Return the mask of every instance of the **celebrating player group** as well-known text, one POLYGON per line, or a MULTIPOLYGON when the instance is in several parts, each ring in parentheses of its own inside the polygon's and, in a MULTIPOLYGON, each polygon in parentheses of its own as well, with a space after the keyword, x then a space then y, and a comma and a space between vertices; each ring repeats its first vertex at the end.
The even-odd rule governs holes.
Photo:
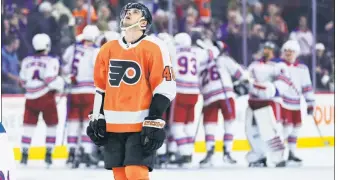
POLYGON ((295 151, 298 131, 301 126, 300 100, 303 95, 307 104, 307 113, 312 116, 314 104, 314 96, 308 68, 297 59, 300 49, 297 41, 289 40, 281 47, 281 57, 275 57, 276 45, 271 42, 264 43, 262 59, 251 63, 248 67, 244 68, 228 55, 224 44, 219 41, 212 41, 203 36, 203 32, 197 30, 187 33, 178 33, 173 37, 166 33, 155 35, 147 35, 152 22, 152 16, 147 7, 140 3, 129 3, 121 10, 121 34, 111 32, 101 33, 95 25, 87 25, 75 43, 67 48, 61 60, 48 55, 51 45, 50 37, 45 34, 37 34, 33 39, 34 54, 23 59, 20 75, 23 87, 27 90, 24 118, 24 132, 22 138, 22 151, 21 164, 28 164, 29 147, 40 112, 47 126, 46 144, 47 148, 45 162, 52 166, 52 155, 56 137, 56 128, 58 124, 57 103, 55 99, 56 92, 66 94, 68 110, 66 120, 65 133, 67 138, 68 156, 67 164, 76 169, 82 163, 91 166, 103 160, 105 169, 112 170, 116 180, 148 180, 150 171, 168 164, 179 167, 191 165, 193 161, 194 147, 197 132, 196 125, 201 122, 204 128, 207 154, 199 163, 200 168, 213 166, 213 157, 215 150, 215 137, 218 127, 219 118, 218 113, 220 109, 224 121, 223 148, 223 163, 237 164, 232 152, 233 139, 237 132, 233 125, 237 118, 236 100, 242 96, 248 96, 248 106, 245 112, 245 127, 243 127, 251 148, 246 157, 249 167, 266 167, 272 165, 276 167, 285 167, 290 162, 301 163, 301 159, 296 156, 295 151), (200 96, 203 102, 203 111, 195 113, 195 107, 200 96), (288 157, 283 156, 287 151, 288 157))

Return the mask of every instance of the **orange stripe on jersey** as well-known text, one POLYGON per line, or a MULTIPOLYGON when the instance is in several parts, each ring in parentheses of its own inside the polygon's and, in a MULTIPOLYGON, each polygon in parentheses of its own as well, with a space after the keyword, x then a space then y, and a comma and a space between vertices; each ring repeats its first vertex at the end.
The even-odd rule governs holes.
POLYGON ((140 124, 147 115, 148 117, 148 111, 153 95, 157 93, 167 96, 169 99, 173 99, 176 93, 176 85, 174 81, 164 78, 163 73, 166 66, 171 68, 171 64, 168 50, 164 43, 158 39, 147 36, 139 42, 126 49, 122 40, 115 40, 107 43, 103 46, 98 54, 94 70, 94 80, 95 86, 105 91, 104 110, 107 123, 107 128, 108 132, 139 132, 141 129, 134 124, 140 124))

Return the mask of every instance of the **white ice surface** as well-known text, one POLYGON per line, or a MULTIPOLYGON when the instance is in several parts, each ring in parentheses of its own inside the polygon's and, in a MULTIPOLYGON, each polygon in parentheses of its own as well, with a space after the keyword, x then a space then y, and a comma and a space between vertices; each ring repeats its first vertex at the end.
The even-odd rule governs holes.
MULTIPOLYGON (((194 166, 190 169, 179 169, 175 168, 155 170, 150 174, 150 180, 334 180, 334 148, 330 148, 308 149, 297 150, 297 155, 303 159, 303 165, 300 167, 290 167, 277 169, 275 168, 247 168, 247 164, 245 160, 245 152, 236 152, 232 154, 238 161, 238 165, 224 165, 221 159, 222 155, 219 153, 214 156, 214 168, 201 169, 197 166, 199 161, 203 158, 204 154, 198 154, 194 155, 194 166)), ((89 169, 83 168, 75 169, 70 169, 65 166, 65 160, 55 160, 53 165, 50 169, 46 169, 44 162, 40 161, 29 161, 27 167, 21 167, 18 163, 17 170, 17 174, 18 180, 94 180, 112 180, 114 179, 111 171, 100 169, 89 169)))

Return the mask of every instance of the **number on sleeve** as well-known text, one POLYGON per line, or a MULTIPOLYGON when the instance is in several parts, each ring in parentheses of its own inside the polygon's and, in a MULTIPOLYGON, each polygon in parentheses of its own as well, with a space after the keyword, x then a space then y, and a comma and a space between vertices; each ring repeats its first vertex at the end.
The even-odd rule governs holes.
POLYGON ((175 82, 175 77, 174 72, 172 67, 166 66, 165 67, 162 74, 163 78, 167 79, 165 80, 167 81, 169 81, 174 80, 175 82))

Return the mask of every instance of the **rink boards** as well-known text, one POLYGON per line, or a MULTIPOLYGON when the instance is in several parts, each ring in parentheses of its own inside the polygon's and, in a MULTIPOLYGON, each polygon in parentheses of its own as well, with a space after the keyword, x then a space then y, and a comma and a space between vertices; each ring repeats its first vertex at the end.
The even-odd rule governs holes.
MULTIPOLYGON (((314 114, 314 118, 306 115, 306 106, 304 100, 302 100, 303 109, 303 122, 302 127, 299 133, 299 138, 297 144, 297 148, 312 148, 325 146, 317 131, 315 123, 317 123, 321 132, 325 139, 330 142, 330 146, 334 146, 334 94, 316 94, 316 106, 314 114)), ((10 142, 15 147, 14 150, 16 159, 20 159, 20 149, 21 137, 24 107, 25 101, 24 97, 20 95, 12 96, 2 95, 2 117, 3 123, 7 131, 10 142)), ((236 104, 237 119, 234 125, 234 138, 233 151, 246 151, 250 149, 245 136, 244 125, 245 110, 247 107, 247 97, 245 96, 237 99, 236 104)), ((66 141, 61 142, 66 139, 63 134, 65 128, 66 112, 66 98, 62 96, 59 102, 59 97, 57 99, 58 105, 59 124, 57 128, 56 148, 53 155, 54 158, 66 158, 67 154, 66 141)), ((40 115, 40 120, 34 134, 32 141, 32 147, 29 155, 31 159, 43 159, 45 152, 45 135, 46 127, 40 115)), ((195 147, 195 152, 205 152, 205 147, 203 126, 200 124, 198 131, 195 147)), ((222 115, 219 112, 219 125, 216 134, 216 151, 222 151, 223 125, 222 115)), ((200 117, 202 106, 201 96, 195 108, 195 125, 197 128, 197 123, 200 117)))

